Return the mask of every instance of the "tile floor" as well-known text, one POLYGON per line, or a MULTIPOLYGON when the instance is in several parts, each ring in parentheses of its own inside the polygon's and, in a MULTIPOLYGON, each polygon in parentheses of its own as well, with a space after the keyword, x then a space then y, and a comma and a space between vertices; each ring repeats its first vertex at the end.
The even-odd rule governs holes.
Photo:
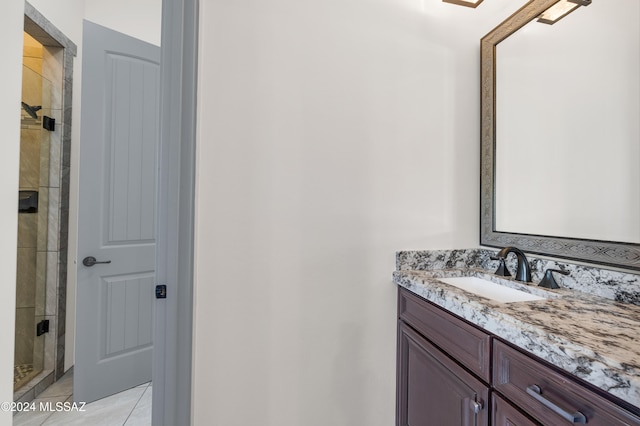
MULTIPOLYGON (((86 405, 83 412, 71 411, 45 411, 23 412, 17 413, 13 419, 13 426, 71 426, 75 425, 88 426, 146 426, 151 425, 152 383, 147 383, 86 405)), ((67 402, 72 403, 73 370, 69 371, 34 400, 37 409, 41 403, 47 403, 54 408, 57 402, 67 402)))

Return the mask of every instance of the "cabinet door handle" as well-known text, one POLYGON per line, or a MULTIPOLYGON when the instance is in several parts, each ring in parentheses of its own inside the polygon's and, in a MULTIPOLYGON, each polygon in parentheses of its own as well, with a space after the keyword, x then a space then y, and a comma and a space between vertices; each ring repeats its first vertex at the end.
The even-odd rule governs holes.
POLYGON ((543 396, 541 388, 535 384, 526 388, 526 392, 535 399, 546 407, 550 409, 570 422, 576 424, 586 424, 587 420, 585 416, 581 412, 577 411, 573 414, 566 411, 554 403, 543 396))
POLYGON ((479 414, 482 410, 483 409, 483 405, 481 403, 474 401, 470 401, 470 404, 472 409, 475 414, 479 414))

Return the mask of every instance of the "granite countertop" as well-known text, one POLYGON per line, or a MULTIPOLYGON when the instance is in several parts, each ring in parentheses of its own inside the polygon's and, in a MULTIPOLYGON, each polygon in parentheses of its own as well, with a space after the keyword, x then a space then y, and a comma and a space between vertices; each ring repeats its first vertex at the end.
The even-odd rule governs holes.
MULTIPOLYGON (((640 305, 625 303, 571 289, 549 290, 549 297, 545 300, 509 303, 503 303, 484 298, 439 281, 442 277, 471 275, 498 282, 505 278, 495 276, 484 268, 456 264, 451 268, 451 262, 443 268, 434 268, 427 270, 411 270, 399 264, 398 270, 392 274, 395 283, 517 346, 637 407, 640 407, 640 340, 637 335, 640 328, 640 305)), ((544 291, 535 285, 519 283, 510 279, 502 283, 515 287, 524 286, 533 293, 544 291)))

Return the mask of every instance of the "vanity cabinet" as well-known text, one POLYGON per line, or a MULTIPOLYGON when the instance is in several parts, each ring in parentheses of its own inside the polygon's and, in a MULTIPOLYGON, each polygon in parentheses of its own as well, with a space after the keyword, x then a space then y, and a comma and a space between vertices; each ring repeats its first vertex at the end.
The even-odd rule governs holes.
POLYGON ((490 339, 489 335, 459 320, 451 321, 445 312, 405 290, 399 292, 398 357, 397 408, 396 424, 403 426, 451 426, 468 425, 480 426, 489 424, 489 385, 470 373, 467 369, 482 377, 490 378, 490 339), (447 353, 456 354, 458 361, 454 361, 447 353), (466 368, 460 366, 460 359, 466 368))
POLYGON ((446 426, 469 425, 517 426, 587 424, 593 426, 640 425, 640 417, 615 402, 615 398, 587 385, 576 378, 526 353, 514 348, 492 335, 403 288, 399 288, 398 305, 397 407, 396 426, 446 426))

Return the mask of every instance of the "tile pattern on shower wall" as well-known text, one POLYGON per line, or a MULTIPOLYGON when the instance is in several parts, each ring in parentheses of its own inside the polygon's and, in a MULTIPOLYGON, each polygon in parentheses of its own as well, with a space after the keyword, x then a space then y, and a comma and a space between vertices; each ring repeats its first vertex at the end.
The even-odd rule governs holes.
POLYGON ((33 360, 35 320, 35 309, 32 307, 26 307, 24 308, 16 308, 16 313, 15 322, 16 320, 15 336, 16 344, 14 350, 14 358, 16 364, 32 364, 33 360))
MULTIPOLYGON (((53 132, 50 136, 48 157, 49 165, 47 177, 48 181, 46 186, 55 187, 60 187, 61 177, 62 149, 61 144, 62 144, 61 135, 57 132, 53 132)), ((57 119, 55 123, 58 123, 57 119)))
POLYGON ((35 315, 45 315, 46 295, 47 266, 47 253, 39 250, 36 254, 36 282, 37 284, 35 288, 35 315))
POLYGON ((74 43, 70 40, 30 4, 25 3, 25 32, 39 35, 47 46, 43 46, 41 52, 26 52, 26 56, 40 56, 41 61, 30 61, 30 65, 39 69, 42 77, 51 83, 42 104, 49 103, 49 107, 45 110, 44 106, 41 114, 45 114, 55 119, 55 132, 42 131, 41 123, 28 117, 32 122, 27 123, 42 132, 40 175, 41 208, 44 214, 39 217, 38 226, 47 231, 38 236, 38 276, 44 277, 43 286, 36 289, 36 297, 39 302, 37 316, 41 319, 42 315, 51 320, 49 333, 42 336, 50 362, 59 367, 50 377, 63 375, 64 351, 59 348, 65 342, 59 340, 58 335, 64 339, 65 323, 64 318, 66 307, 60 304, 66 303, 66 287, 67 235, 59 235, 60 232, 67 232, 71 135, 73 69, 77 48, 74 43))
POLYGON ((19 184, 21 189, 35 190, 39 188, 40 160, 41 136, 39 130, 25 129, 21 129, 20 156, 20 167, 19 184))
POLYGON ((17 282, 16 291, 16 308, 35 308, 35 290, 37 263, 37 257, 35 248, 17 248, 17 265, 16 278, 17 282))
MULTIPOLYGON (((35 335, 37 288, 38 281, 42 276, 42 266, 38 261, 38 229, 41 233, 45 228, 39 228, 39 217, 42 212, 37 213, 19 213, 18 218, 18 243, 16 269, 16 315, 14 356, 16 365, 32 368, 34 361, 34 348, 38 346, 35 335)), ((41 170, 40 166, 43 142, 41 126, 40 111, 37 119, 31 118, 23 108, 21 114, 20 166, 19 189, 39 191, 41 170)), ((22 101, 31 106, 46 106, 43 102, 43 79, 40 74, 42 67, 42 47, 25 38, 22 101)))
POLYGON ((70 152, 70 126, 71 98, 71 91, 65 89, 68 72, 69 76, 73 67, 72 60, 67 63, 70 50, 45 46, 43 54, 43 75, 52 82, 51 96, 52 108, 51 115, 56 121, 56 130, 50 133, 49 143, 48 196, 48 239, 47 243, 48 259, 46 314, 55 318, 50 327, 49 337, 46 342, 47 361, 55 371, 56 378, 64 373, 64 339, 66 306, 61 305, 61 297, 66 304, 66 251, 68 224, 68 179, 64 181, 63 158, 66 147, 70 152), (69 116, 65 114, 67 108, 63 109, 62 105, 68 106, 69 116))
POLYGON ((30 59, 36 62, 29 64, 34 66, 34 68, 37 72, 41 72, 42 67, 43 47, 40 43, 34 40, 31 36, 25 35, 23 42, 23 60, 26 64, 30 59))
MULTIPOLYGON (((59 125, 63 120, 63 112, 61 107, 63 99, 63 83, 64 75, 63 71, 64 53, 63 49, 45 46, 43 52, 42 73, 51 83, 51 90, 48 92, 50 97, 51 110, 49 116, 56 120, 56 125, 59 125)), ((55 132, 59 135, 61 132, 55 132)))
MULTIPOLYGON (((45 187, 40 187, 39 192, 39 209, 37 215, 37 229, 46 231, 48 228, 48 217, 49 195, 49 189, 45 187)), ((47 247, 48 238, 46 232, 37 232, 37 250, 40 252, 47 252, 47 247)))
POLYGON ((59 205, 60 201, 59 198, 60 192, 59 188, 50 187, 49 190, 48 226, 47 239, 47 251, 58 251, 59 214, 59 205))
POLYGON ((49 320, 49 333, 42 334, 44 351, 43 350, 44 358, 44 362, 43 366, 45 370, 54 370, 56 366, 56 353, 57 337, 55 331, 57 327, 57 319, 56 315, 48 315, 41 318, 44 319, 49 320))
MULTIPOLYGON (((49 178, 50 170, 50 140, 55 132, 51 132, 43 130, 41 130, 41 137, 39 165, 39 187, 41 188, 49 186, 50 176, 49 178)), ((49 115, 50 113, 43 109, 43 114, 49 115)))
POLYGON ((46 289, 45 294, 45 315, 56 315, 57 311, 57 294, 56 287, 58 282, 57 279, 58 253, 50 251, 46 253, 47 257, 46 289))
POLYGON ((42 116, 46 115, 55 118, 58 126, 62 117, 62 69, 56 70, 56 65, 60 66, 64 49, 32 46, 38 43, 25 37, 25 56, 23 60, 29 69, 23 69, 24 74, 23 101, 32 106, 40 105, 42 109, 37 111, 38 119, 32 119, 23 109, 22 114, 20 178, 20 189, 37 190, 39 197, 38 213, 34 214, 19 213, 19 249, 16 287, 17 303, 16 320, 16 363, 34 364, 36 370, 42 368, 46 358, 47 368, 53 370, 58 362, 56 356, 58 329, 57 312, 58 268, 58 237, 60 166, 62 156, 60 131, 47 131, 42 128, 42 116), (45 319, 49 320, 50 332, 36 337, 35 325, 45 319), (53 198, 49 195, 53 186, 54 190, 53 198), (59 82, 51 84, 52 79, 59 82))
POLYGON ((16 271, 16 322, 14 355, 16 364, 33 365, 35 330, 36 285, 38 276, 37 235, 37 215, 32 213, 18 214, 18 241, 16 271))
POLYGON ((37 236, 38 223, 38 214, 28 213, 26 214, 18 214, 18 248, 31 248, 35 250, 37 246, 37 242, 38 234, 37 236))

